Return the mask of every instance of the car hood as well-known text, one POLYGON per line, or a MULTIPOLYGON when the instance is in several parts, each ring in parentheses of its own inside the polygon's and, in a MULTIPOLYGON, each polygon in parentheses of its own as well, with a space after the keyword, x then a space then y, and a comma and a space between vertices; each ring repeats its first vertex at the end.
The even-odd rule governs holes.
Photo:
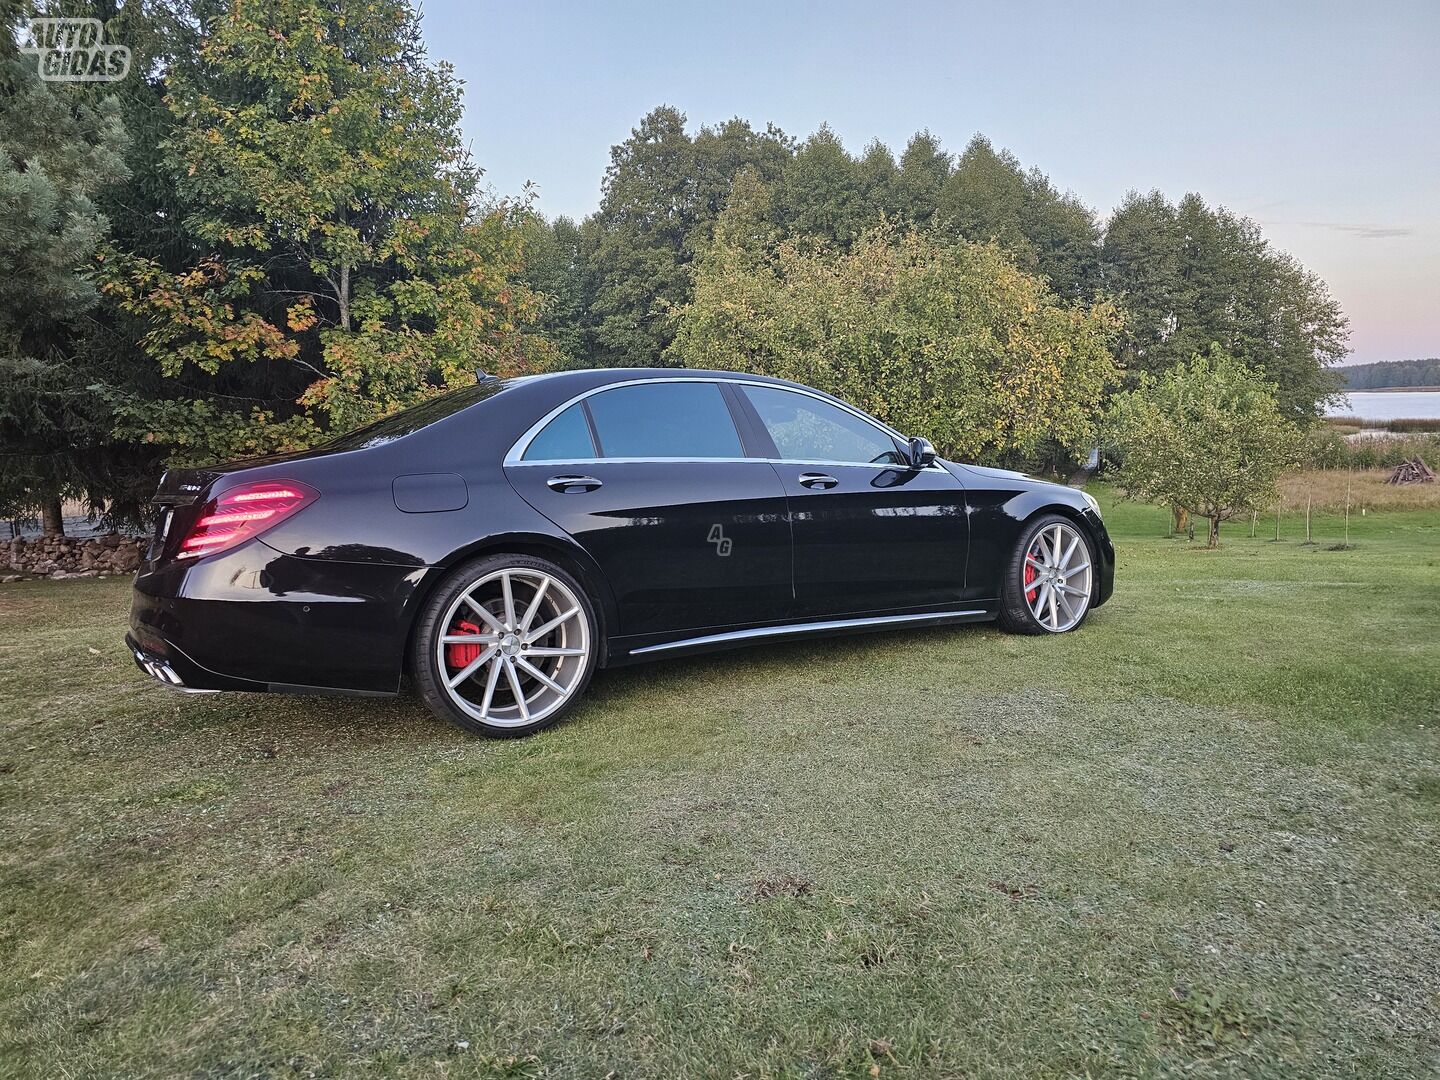
POLYGON ((1017 471, 966 464, 944 463, 963 484, 968 478, 976 480, 1007 483, 1030 490, 1039 489, 1052 489, 1060 491, 1074 492, 1077 490, 1063 483, 1037 477, 1017 471))
POLYGON ((950 463, 952 470, 963 480, 965 473, 988 479, 1014 482, 1019 481, 1032 485, 1062 486, 1050 481, 1039 478, 1017 471, 966 464, 950 463))
POLYGON ((1034 481, 1036 478, 1024 473, 1017 471, 966 464, 959 464, 957 468, 982 476, 997 479, 1023 480, 1034 481))

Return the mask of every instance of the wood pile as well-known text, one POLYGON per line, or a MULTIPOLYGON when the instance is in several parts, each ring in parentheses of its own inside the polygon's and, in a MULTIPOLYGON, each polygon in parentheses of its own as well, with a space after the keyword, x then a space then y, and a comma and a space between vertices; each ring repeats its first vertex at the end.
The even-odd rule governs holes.
POLYGON ((1426 465, 1421 457, 1417 456, 1407 461, 1403 462, 1395 468, 1387 482, 1388 484, 1397 485, 1434 482, 1436 478, 1436 473, 1426 465))

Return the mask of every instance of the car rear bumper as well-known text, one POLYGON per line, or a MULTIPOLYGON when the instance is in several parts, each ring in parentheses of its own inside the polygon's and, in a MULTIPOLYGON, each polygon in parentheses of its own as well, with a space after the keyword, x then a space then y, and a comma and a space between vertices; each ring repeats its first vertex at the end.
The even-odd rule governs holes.
POLYGON ((127 644, 141 670, 176 689, 387 695, 399 690, 412 607, 432 571, 424 567, 345 562, 285 555, 254 540, 230 552, 190 563, 170 562, 142 565, 134 586, 127 644))
POLYGON ((200 667, 172 645, 165 643, 142 645, 133 633, 126 633, 125 640, 139 669, 168 688, 187 693, 214 693, 223 689, 261 691, 269 689, 265 684, 229 679, 200 667))

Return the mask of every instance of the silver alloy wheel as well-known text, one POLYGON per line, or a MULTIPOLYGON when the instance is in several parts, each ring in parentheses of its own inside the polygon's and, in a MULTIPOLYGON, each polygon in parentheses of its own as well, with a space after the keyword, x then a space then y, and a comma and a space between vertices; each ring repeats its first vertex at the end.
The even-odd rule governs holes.
POLYGON ((562 581, 538 569, 516 568, 497 570, 478 579, 452 602, 439 624, 442 629, 435 646, 441 684, 459 709, 482 723, 500 727, 524 727, 544 719, 569 699, 585 673, 591 648, 589 624, 580 601, 562 581))
POLYGON ((1033 616, 1045 630, 1056 633, 1069 630, 1079 623, 1090 603, 1092 582, 1088 548, 1077 530, 1065 524, 1054 523, 1047 525, 1035 536, 1026 552, 1022 571, 1025 600, 1033 616))

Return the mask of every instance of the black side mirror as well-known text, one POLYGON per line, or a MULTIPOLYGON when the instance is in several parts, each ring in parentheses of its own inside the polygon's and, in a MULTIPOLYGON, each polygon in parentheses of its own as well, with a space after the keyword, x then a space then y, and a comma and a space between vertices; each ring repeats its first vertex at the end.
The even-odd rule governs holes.
POLYGON ((908 450, 911 467, 917 469, 923 468, 933 464, 937 456, 935 449, 928 439, 916 437, 909 440, 908 450))

